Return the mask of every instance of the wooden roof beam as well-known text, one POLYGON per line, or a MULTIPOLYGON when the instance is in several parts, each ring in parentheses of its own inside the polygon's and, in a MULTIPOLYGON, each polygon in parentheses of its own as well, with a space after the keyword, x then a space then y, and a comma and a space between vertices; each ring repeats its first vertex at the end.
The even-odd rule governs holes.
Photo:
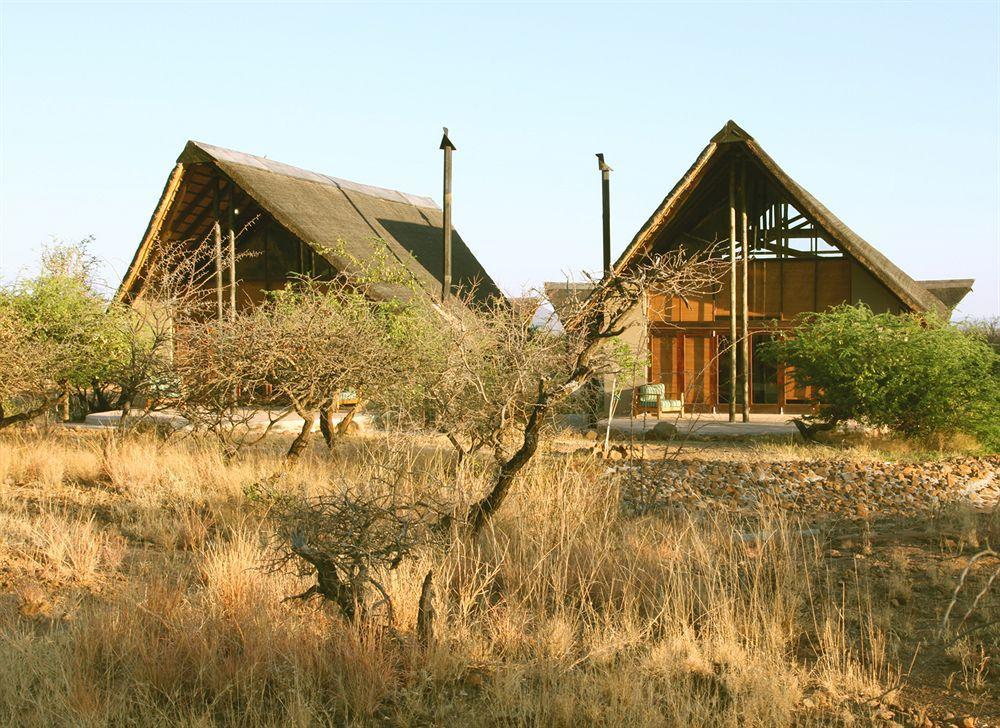
POLYGON ((120 300, 129 293, 136 281, 142 265, 149 256, 152 242, 158 238, 165 218, 170 209, 184 176, 184 167, 183 163, 177 163, 169 176, 159 203, 151 218, 141 242, 131 263, 125 278, 115 295, 115 300, 120 300))

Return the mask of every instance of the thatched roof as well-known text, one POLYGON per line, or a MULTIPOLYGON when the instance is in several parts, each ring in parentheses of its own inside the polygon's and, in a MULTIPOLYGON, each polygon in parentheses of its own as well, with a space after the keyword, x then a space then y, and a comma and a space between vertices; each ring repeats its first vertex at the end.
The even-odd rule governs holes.
POLYGON ((696 188, 714 159, 733 152, 734 146, 746 151, 749 157, 768 173, 775 184, 782 189, 798 210, 804 214, 829 237, 829 242, 836 245, 850 257, 866 268, 909 308, 917 312, 932 311, 946 316, 948 312, 941 300, 903 271, 846 225, 784 171, 749 134, 730 120, 712 139, 638 232, 615 264, 616 269, 626 265, 637 255, 645 252, 654 241, 657 234, 677 213, 696 188))
POLYGON ((949 310, 954 309, 971 290, 975 279, 949 279, 947 280, 922 280, 917 282, 937 297, 949 310))
MULTIPOLYGON (((342 246, 353 258, 369 260, 382 240, 394 257, 411 272, 422 288, 432 295, 440 294, 443 274, 442 212, 431 198, 362 184, 306 170, 273 160, 190 140, 178 159, 178 169, 188 165, 211 165, 239 187, 279 224, 327 259, 336 270, 346 270, 350 264, 332 252, 342 246)), ((475 290, 476 300, 502 295, 494 282, 459 235, 452 231, 452 281, 455 292, 475 290)), ((125 279, 124 289, 146 255, 140 247, 125 279)), ((142 245, 153 244, 149 229, 142 245)), ((385 295, 397 293, 386 289, 385 295)))

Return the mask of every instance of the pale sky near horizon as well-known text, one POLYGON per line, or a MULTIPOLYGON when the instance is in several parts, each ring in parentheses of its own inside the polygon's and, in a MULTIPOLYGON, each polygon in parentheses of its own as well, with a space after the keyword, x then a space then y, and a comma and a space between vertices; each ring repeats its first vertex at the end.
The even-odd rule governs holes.
POLYGON ((117 283, 136 247, 171 168, 188 138, 236 149, 348 179, 440 198, 440 130, 446 124, 456 145, 454 224, 493 277, 509 294, 600 265, 600 184, 594 152, 604 152, 612 168, 612 253, 616 257, 713 135, 730 117, 738 122, 799 182, 852 228, 916 279, 975 277, 976 285, 955 316, 1000 316, 1000 3, 527 5, 437 4, 18 4, 0 1, 0 274, 6 281, 34 265, 41 245, 54 236, 69 241, 93 234, 110 283, 117 283))

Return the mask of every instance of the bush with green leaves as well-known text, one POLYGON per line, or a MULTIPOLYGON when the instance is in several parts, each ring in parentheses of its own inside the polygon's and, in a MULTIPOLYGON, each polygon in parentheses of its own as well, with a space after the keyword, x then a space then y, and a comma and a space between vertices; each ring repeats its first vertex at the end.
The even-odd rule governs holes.
POLYGON ((120 333, 106 315, 107 301, 101 296, 94 277, 97 261, 87 250, 89 239, 76 244, 57 244, 45 250, 38 275, 22 279, 0 292, 0 313, 5 363, 0 389, 5 416, 21 422, 27 414, 38 414, 60 397, 68 398, 70 391, 90 387, 101 378, 110 361, 108 354, 121 349, 120 333))
POLYGON ((817 419, 833 424, 852 419, 868 426, 885 427, 907 437, 922 437, 963 432, 973 435, 988 449, 1000 447, 1000 366, 997 355, 981 336, 969 333, 936 317, 913 314, 876 314, 865 306, 842 305, 824 312, 805 315, 791 333, 780 332, 766 354, 771 361, 792 365, 797 383, 814 387, 819 394, 817 419))

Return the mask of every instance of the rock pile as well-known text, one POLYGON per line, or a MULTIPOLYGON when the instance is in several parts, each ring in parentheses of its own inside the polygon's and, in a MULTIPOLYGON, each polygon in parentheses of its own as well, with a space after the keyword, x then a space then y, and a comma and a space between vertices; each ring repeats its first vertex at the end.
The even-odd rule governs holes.
POLYGON ((840 460, 763 462, 752 463, 725 461, 687 460, 646 461, 613 467, 622 477, 623 496, 627 502, 643 510, 680 505, 708 504, 730 510, 755 510, 762 504, 773 504, 791 512, 822 513, 837 517, 865 519, 877 515, 915 515, 935 510, 948 503, 964 501, 982 509, 995 508, 1000 501, 1000 455, 915 463, 840 460))

